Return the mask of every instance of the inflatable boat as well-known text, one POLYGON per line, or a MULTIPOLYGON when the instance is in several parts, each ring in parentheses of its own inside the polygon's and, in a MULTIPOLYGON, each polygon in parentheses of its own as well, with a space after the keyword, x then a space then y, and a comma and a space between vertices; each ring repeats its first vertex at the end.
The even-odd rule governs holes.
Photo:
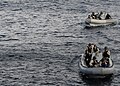
POLYGON ((96 19, 92 19, 88 18, 85 20, 86 26, 90 27, 91 26, 95 27, 93 26, 102 26, 114 24, 116 23, 116 20, 114 19, 105 19, 107 20, 103 19, 102 20, 96 19))
MULTIPOLYGON (((79 62, 80 73, 84 75, 87 75, 89 77, 93 77, 97 78, 95 77, 100 78, 105 78, 106 76, 110 76, 114 74, 115 70, 114 71, 114 66, 113 62, 111 58, 109 58, 109 67, 99 67, 101 66, 95 67, 88 67, 86 64, 84 54, 82 54, 82 55, 79 62)), ((101 54, 97 57, 98 59, 98 61, 100 61, 102 54, 101 54)))

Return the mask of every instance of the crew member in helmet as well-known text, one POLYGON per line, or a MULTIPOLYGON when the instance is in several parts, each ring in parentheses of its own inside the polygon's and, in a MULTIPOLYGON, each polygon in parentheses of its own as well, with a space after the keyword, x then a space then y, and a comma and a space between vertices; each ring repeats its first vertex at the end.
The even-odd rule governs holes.
POLYGON ((94 12, 92 12, 91 17, 92 19, 96 19, 96 16, 94 12))
POLYGON ((110 13, 109 15, 107 12, 105 19, 111 19, 110 13))
POLYGON ((99 65, 102 67, 109 67, 109 59, 108 58, 106 59, 107 58, 103 58, 99 61, 99 65))
POLYGON ((110 58, 110 52, 108 48, 106 46, 104 49, 103 55, 102 53, 103 58, 110 58))
POLYGON ((94 56, 90 63, 90 67, 98 67, 98 62, 95 56, 94 56))
POLYGON ((90 42, 85 50, 85 61, 87 66, 89 66, 90 60, 91 62, 92 54, 92 44, 90 42))
POLYGON ((97 44, 93 44, 93 52, 95 53, 99 53, 99 48, 95 45, 97 44))
POLYGON ((108 48, 106 47, 105 46, 104 51, 102 54, 103 57, 100 61, 100 66, 104 67, 108 67, 109 65, 110 52, 108 48))
POLYGON ((103 14, 102 10, 98 15, 97 17, 99 20, 103 19, 101 18, 103 14))

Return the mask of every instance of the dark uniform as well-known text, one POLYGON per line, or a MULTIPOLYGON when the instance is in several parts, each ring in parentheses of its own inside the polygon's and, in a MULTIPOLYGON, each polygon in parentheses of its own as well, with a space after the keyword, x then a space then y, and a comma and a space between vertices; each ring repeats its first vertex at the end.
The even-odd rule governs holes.
POLYGON ((108 13, 105 18, 106 19, 111 19, 111 17, 108 13))
POLYGON ((102 10, 99 15, 98 13, 98 19, 101 20, 101 15, 103 14, 102 10))
POLYGON ((91 59, 90 66, 93 67, 97 67, 98 65, 98 61, 97 61, 95 56, 94 56, 92 61, 91 59))
POLYGON ((110 52, 106 46, 104 49, 103 55, 102 53, 103 57, 104 58, 109 58, 110 56, 110 52))
POLYGON ((96 16, 94 12, 93 11, 91 15, 92 19, 96 19, 96 16))
POLYGON ((85 51, 85 61, 87 66, 89 66, 90 60, 91 62, 92 54, 92 48, 90 43, 87 47, 87 49, 85 51))
POLYGON ((108 67, 109 65, 109 59, 107 58, 103 58, 99 61, 101 62, 101 67, 108 67))
POLYGON ((96 45, 94 45, 93 50, 94 53, 98 52, 99 50, 96 45))
POLYGON ((106 67, 110 66, 109 65, 110 52, 106 46, 104 49, 104 51, 102 55, 103 57, 101 61, 102 62, 101 66, 106 67))

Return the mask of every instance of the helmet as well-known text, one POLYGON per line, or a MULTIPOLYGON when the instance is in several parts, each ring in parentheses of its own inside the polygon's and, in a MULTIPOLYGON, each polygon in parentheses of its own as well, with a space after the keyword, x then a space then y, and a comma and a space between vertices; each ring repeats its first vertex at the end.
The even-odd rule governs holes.
POLYGON ((88 46, 91 46, 91 43, 89 43, 88 46))
POLYGON ((105 45, 104 49, 107 50, 108 49, 105 45))

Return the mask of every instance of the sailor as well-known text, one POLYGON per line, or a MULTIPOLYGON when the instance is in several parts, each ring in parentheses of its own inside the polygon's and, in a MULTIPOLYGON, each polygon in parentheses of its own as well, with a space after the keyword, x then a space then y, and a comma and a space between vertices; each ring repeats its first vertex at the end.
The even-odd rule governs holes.
POLYGON ((105 19, 111 19, 111 18, 110 14, 106 13, 106 15, 105 19))
POLYGON ((104 52, 102 54, 103 57, 100 61, 100 66, 104 67, 108 67, 109 65, 110 52, 106 46, 104 49, 104 52))
POLYGON ((94 12, 92 12, 91 17, 92 19, 96 19, 96 16, 94 12))
POLYGON ((109 59, 107 58, 102 58, 99 63, 100 66, 103 67, 108 67, 109 65, 109 59))
POLYGON ((104 18, 100 18, 103 16, 103 12, 101 11, 97 16, 97 18, 100 20, 104 18))
POLYGON ((90 60, 91 62, 92 54, 92 44, 90 42, 85 50, 85 61, 87 66, 89 66, 90 60))
POLYGON ((91 19, 92 18, 89 14, 88 17, 88 19, 91 19))
POLYGON ((90 67, 98 67, 98 62, 95 56, 94 56, 90 63, 90 67))
POLYGON ((86 48, 85 50, 88 50, 86 51, 91 53, 91 45, 93 44, 89 43, 86 48))
POLYGON ((95 45, 97 44, 93 44, 93 51, 94 53, 98 53, 99 52, 99 48, 95 45))
POLYGON ((102 54, 103 58, 110 58, 110 52, 107 47, 104 47, 104 52, 102 54))

